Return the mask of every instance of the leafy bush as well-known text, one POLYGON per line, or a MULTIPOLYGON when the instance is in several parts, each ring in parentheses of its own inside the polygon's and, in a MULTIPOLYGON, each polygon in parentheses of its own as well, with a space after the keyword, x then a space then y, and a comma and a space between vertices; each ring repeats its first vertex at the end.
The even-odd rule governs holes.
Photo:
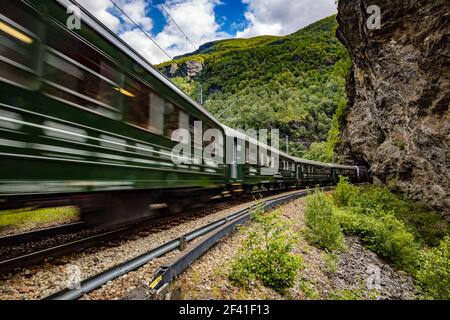
POLYGON ((419 267, 416 275, 416 279, 422 291, 422 298, 429 299, 450 300, 450 236, 446 236, 441 242, 439 246, 434 248, 422 250, 419 260, 419 267))
POLYGON ((355 186, 350 183, 348 177, 342 177, 341 175, 338 185, 337 185, 334 193, 333 194, 333 199, 337 206, 341 207, 345 207, 349 205, 350 200, 351 200, 357 197, 360 193, 358 187, 355 186))
POLYGON ((383 212, 376 215, 367 215, 360 212, 347 210, 338 210, 337 215, 341 226, 345 234, 358 236, 361 240, 368 248, 384 257, 395 266, 406 271, 414 272, 418 251, 418 246, 412 234, 408 232, 404 224, 394 217, 392 213, 383 212))
POLYGON ((438 213, 421 204, 413 203, 399 196, 394 194, 385 188, 373 186, 359 188, 349 183, 347 179, 342 179, 339 183, 333 197, 336 204, 340 207, 346 207, 361 214, 378 216, 382 215, 386 212, 390 212, 399 220, 403 222, 407 230, 414 235, 417 240, 423 244, 432 246, 436 246, 449 230, 449 226, 438 213))
POLYGON ((297 272, 302 265, 302 262, 300 257, 292 253, 293 247, 298 239, 292 236, 289 225, 282 218, 279 212, 275 212, 266 214, 261 210, 255 210, 252 215, 255 226, 247 230, 247 238, 239 251, 238 256, 232 265, 229 277, 231 281, 238 285, 246 286, 251 281, 259 280, 265 285, 281 293, 293 286, 297 272))
POLYGON ((341 179, 333 197, 335 204, 340 207, 336 212, 341 226, 345 234, 357 235, 368 248, 384 257, 395 266, 408 272, 415 277, 422 290, 424 299, 450 299, 450 239, 448 235, 449 225, 439 214, 423 205, 413 203, 381 187, 360 187, 352 186, 346 179, 341 179), (430 249, 426 246, 440 246, 430 249))
POLYGON ((317 193, 307 198, 306 202, 307 206, 305 212, 305 220, 306 228, 305 233, 308 240, 320 248, 327 249, 331 251, 341 248, 343 243, 343 234, 335 214, 332 202, 321 192, 317 192, 317 193))

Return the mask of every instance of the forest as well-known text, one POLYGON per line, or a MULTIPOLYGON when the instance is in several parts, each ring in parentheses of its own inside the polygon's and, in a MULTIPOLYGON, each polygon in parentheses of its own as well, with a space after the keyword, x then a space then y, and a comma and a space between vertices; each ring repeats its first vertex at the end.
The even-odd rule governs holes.
POLYGON ((345 82, 352 62, 345 48, 336 37, 337 20, 335 16, 331 16, 287 36, 261 36, 256 38, 223 40, 206 44, 196 51, 157 66, 159 70, 195 99, 199 100, 200 85, 202 86, 204 106, 225 124, 238 129, 259 128, 276 128, 280 130, 280 146, 285 151, 285 136, 289 136, 289 152, 294 155, 316 160, 333 161, 333 150, 339 134, 339 124, 346 107, 345 82), (186 69, 191 61, 202 65, 202 70, 194 75, 187 75, 186 69))

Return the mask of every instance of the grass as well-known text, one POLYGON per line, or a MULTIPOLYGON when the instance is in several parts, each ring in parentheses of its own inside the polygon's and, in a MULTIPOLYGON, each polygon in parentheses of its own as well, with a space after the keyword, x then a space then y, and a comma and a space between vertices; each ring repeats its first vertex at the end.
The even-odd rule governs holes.
POLYGON ((47 208, 39 209, 29 208, 14 210, 0 211, 0 232, 7 230, 18 231, 22 231, 37 228, 41 225, 56 224, 67 222, 69 220, 75 220, 79 219, 79 213, 77 209, 73 207, 59 207, 55 208, 47 208))
POLYGON ((353 300, 351 301, 360 300, 375 300, 377 296, 377 292, 375 291, 371 291, 367 293, 363 285, 362 287, 358 289, 354 289, 350 290, 351 289, 336 290, 330 293, 330 295, 329 299, 332 300, 353 300))

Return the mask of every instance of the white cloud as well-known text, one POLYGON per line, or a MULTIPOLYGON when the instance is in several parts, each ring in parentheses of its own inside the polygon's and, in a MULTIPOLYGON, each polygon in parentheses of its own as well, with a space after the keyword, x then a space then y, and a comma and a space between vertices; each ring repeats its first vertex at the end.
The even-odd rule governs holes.
POLYGON ((191 42, 188 41, 172 20, 168 19, 168 24, 164 27, 163 31, 156 36, 156 42, 168 49, 169 54, 173 56, 179 55, 196 49, 201 45, 207 42, 230 37, 230 35, 220 31, 220 26, 216 19, 214 11, 215 6, 220 5, 220 0, 170 0, 165 3, 165 7, 167 11, 189 38, 191 42))
POLYGON ((249 6, 245 14, 248 25, 244 30, 237 32, 236 37, 245 38, 263 35, 286 35, 292 33, 309 24, 333 14, 337 12, 334 0, 245 0, 241 0, 249 6))
POLYGON ((110 0, 78 0, 77 2, 85 8, 98 19, 104 23, 109 28, 114 31, 118 31, 120 26, 120 20, 116 16, 111 13, 111 9, 114 7, 110 0))
MULTIPOLYGON (((206 42, 232 37, 231 35, 220 31, 221 27, 219 21, 220 17, 216 17, 214 11, 216 6, 221 5, 221 0, 165 0, 164 5, 170 15, 184 31, 193 43, 193 47, 171 19, 166 16, 166 23, 162 31, 157 34, 152 33, 155 24, 148 15, 149 10, 159 10, 164 13, 160 8, 155 7, 157 1, 145 0, 114 0, 121 8, 163 48, 173 57, 184 53, 193 51, 206 42)), ((330 15, 336 12, 335 0, 241 0, 249 6, 245 14, 247 23, 245 28, 235 23, 234 28, 242 30, 236 33, 236 37, 250 37, 267 34, 272 35, 284 35, 294 32, 310 23, 330 15)), ((153 64, 169 60, 163 52, 127 18, 116 9, 110 0, 78 0, 78 2, 153 64)))
POLYGON ((122 0, 121 9, 136 23, 146 31, 151 32, 153 27, 153 23, 152 19, 147 16, 148 4, 145 0, 122 0))
MULTIPOLYGON (((158 9, 154 6, 150 6, 151 0, 114 0, 129 17, 149 34, 171 57, 196 50, 203 43, 220 39, 232 37, 230 35, 220 31, 220 25, 217 21, 214 11, 215 7, 221 4, 220 0, 165 0, 164 7, 170 15, 185 32, 194 45, 190 43, 171 19, 166 16, 166 24, 161 32, 157 34, 152 34, 154 23, 148 15, 148 10, 159 10, 165 14, 161 7, 158 9)), ((156 64, 170 59, 154 43, 127 18, 116 9, 110 0, 77 0, 81 4, 108 27, 115 32, 125 41, 152 63, 156 64)))

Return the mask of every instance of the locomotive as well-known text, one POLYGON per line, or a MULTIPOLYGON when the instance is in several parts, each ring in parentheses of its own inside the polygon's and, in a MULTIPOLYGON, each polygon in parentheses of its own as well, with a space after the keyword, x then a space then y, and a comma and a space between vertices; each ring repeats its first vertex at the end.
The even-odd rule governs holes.
MULTIPOLYGON (((286 190, 303 187, 333 185, 344 175, 354 182, 366 181, 369 176, 365 167, 328 164, 296 158, 266 145, 257 144, 265 150, 256 162, 239 159, 239 154, 248 152, 256 141, 240 132, 225 126, 155 69, 149 62, 108 29, 90 13, 80 8, 81 17, 80 28, 68 28, 68 9, 78 4, 73 0, 44 0, 40 1, 10 0, 0 5, 0 210, 29 206, 75 206, 79 208, 85 221, 93 224, 119 222, 151 215, 155 207, 166 205, 170 213, 176 213, 191 207, 205 204, 213 198, 235 197, 260 190, 286 190), (226 152, 233 152, 231 164, 195 160, 190 164, 174 164, 170 153, 177 143, 170 137, 179 128, 194 131, 194 122, 202 122, 204 130, 217 129, 225 138, 226 152), (273 166, 273 158, 279 159, 279 166, 272 175, 262 174, 262 168, 273 166)), ((205 148, 205 142, 193 142, 192 150, 205 148)))

